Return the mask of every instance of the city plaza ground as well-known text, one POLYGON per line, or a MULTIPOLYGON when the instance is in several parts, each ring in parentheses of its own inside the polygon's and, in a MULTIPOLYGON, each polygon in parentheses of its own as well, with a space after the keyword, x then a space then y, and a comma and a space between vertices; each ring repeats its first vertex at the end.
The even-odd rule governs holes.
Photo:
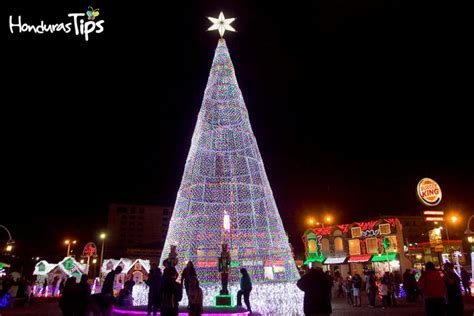
MULTIPOLYGON (((363 297, 365 300, 362 307, 355 307, 349 306, 343 298, 335 298, 332 303, 333 309, 332 315, 340 316, 349 315, 401 315, 405 316, 414 315, 424 315, 423 304, 419 299, 416 303, 406 303, 405 300, 397 300, 397 307, 393 308, 382 309, 379 301, 379 307, 373 308, 366 306, 367 302, 366 297, 363 297)), ((6 309, 0 309, 0 316, 61 316, 62 314, 58 306, 58 299, 54 298, 45 299, 39 298, 34 301, 31 307, 17 307, 6 309)), ((464 298, 465 308, 464 315, 474 316, 474 297, 472 298, 464 298)))

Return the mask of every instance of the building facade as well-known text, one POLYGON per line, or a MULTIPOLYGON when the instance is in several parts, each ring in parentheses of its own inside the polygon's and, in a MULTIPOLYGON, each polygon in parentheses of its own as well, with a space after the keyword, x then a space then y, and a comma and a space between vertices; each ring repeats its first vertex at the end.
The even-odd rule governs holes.
MULTIPOLYGON (((106 246, 106 253, 110 256, 116 257, 127 256, 127 252, 132 257, 143 257, 143 253, 149 253, 151 257, 159 256, 165 240, 173 208, 169 206, 143 205, 119 204, 112 204, 109 206, 108 219, 108 234, 106 246), (129 252, 137 252, 132 254, 129 252), (148 246, 153 244, 153 247, 148 246)), ((156 260, 158 258, 150 258, 156 260)))
POLYGON ((306 259, 305 264, 317 262, 322 265, 325 270, 337 271, 344 276, 357 273, 361 275, 365 269, 374 269, 377 274, 381 274, 386 271, 404 271, 404 269, 411 267, 411 263, 405 256, 403 248, 403 241, 404 241, 401 222, 396 218, 384 218, 371 221, 337 225, 325 227, 308 229, 303 236, 303 241, 305 245, 306 259))
POLYGON ((433 222, 428 222, 425 217, 420 215, 421 216, 397 216, 403 228, 404 243, 407 247, 410 244, 425 242, 429 240, 428 232, 436 226, 433 222))
POLYGON ((458 262, 462 267, 467 263, 466 254, 463 254, 463 249, 462 240, 442 240, 438 243, 428 242, 417 243, 417 245, 409 246, 407 254, 413 263, 414 267, 421 270, 427 262, 432 262, 439 268, 443 262, 451 262, 456 265, 458 262))

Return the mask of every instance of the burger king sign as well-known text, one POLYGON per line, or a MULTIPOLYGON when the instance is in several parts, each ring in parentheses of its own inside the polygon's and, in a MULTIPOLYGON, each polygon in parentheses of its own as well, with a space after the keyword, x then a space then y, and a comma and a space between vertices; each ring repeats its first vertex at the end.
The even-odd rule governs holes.
POLYGON ((429 178, 424 178, 419 181, 417 188, 417 193, 418 197, 423 204, 427 206, 437 206, 440 202, 442 197, 442 193, 439 185, 433 180, 429 178))

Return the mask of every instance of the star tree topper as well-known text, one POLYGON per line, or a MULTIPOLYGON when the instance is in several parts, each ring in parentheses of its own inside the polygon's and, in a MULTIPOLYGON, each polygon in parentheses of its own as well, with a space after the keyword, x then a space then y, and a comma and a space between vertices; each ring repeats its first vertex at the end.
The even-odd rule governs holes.
POLYGON ((222 38, 226 30, 234 32, 236 32, 236 31, 230 24, 236 19, 234 18, 230 18, 226 19, 224 16, 223 12, 220 12, 219 17, 217 18, 208 17, 208 19, 214 24, 208 28, 208 31, 214 30, 218 30, 221 37, 222 38))

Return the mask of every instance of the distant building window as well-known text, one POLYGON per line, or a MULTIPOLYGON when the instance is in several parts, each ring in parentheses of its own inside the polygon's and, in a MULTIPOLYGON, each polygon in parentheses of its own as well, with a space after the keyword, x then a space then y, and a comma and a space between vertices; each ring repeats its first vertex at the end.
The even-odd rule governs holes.
POLYGON ((368 238, 366 239, 367 253, 370 254, 378 253, 378 239, 376 238, 368 238))
POLYGON ((135 220, 136 218, 136 216, 132 215, 134 216, 129 216, 130 221, 131 220, 135 220))
POLYGON ((125 207, 118 207, 117 209, 117 213, 127 213, 127 208, 125 207))
POLYGON ((144 208, 139 208, 139 213, 143 214, 144 212, 144 208))
POLYGON ((334 242, 335 252, 338 253, 344 252, 343 243, 343 239, 340 237, 336 237, 334 240, 334 242))
POLYGON ((163 215, 168 215, 168 209, 164 208, 166 209, 163 209, 163 215))
POLYGON ((390 244, 391 245, 387 248, 387 252, 397 252, 398 247, 397 246, 397 240, 396 236, 392 236, 394 235, 390 236, 385 236, 384 238, 389 240, 390 244))
POLYGON ((349 242, 349 254, 352 255, 359 255, 361 254, 360 243, 358 239, 351 239, 347 242, 349 242))
POLYGON ((379 226, 380 234, 385 235, 389 234, 391 233, 390 224, 386 223, 387 224, 380 224, 379 226))
POLYGON ((362 232, 360 227, 355 227, 351 228, 352 239, 353 238, 358 238, 362 236, 362 232))
POLYGON ((127 215, 122 215, 121 218, 122 220, 126 220, 127 219, 127 215))
POLYGON ((329 240, 325 238, 321 241, 322 246, 320 247, 322 247, 321 252, 326 254, 330 252, 330 247, 329 240))
POLYGON ((139 218, 137 219, 143 220, 144 218, 144 216, 142 215, 137 217, 139 218))

